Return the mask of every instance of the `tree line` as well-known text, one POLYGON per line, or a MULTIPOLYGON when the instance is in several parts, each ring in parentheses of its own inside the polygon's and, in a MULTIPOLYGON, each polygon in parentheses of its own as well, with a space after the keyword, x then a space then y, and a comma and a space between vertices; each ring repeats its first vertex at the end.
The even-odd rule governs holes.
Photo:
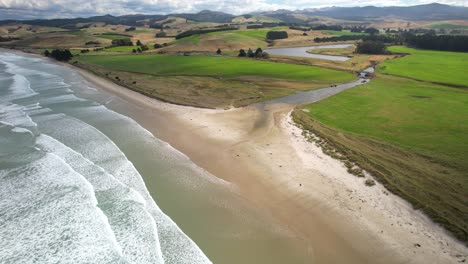
POLYGON ((405 34, 405 44, 408 46, 421 49, 427 49, 436 50, 447 51, 468 52, 468 36, 464 35, 441 35, 427 34, 421 35, 409 34, 405 34))
POLYGON ((468 36, 464 35, 438 35, 426 33, 427 34, 416 34, 407 32, 400 34, 372 35, 347 35, 330 37, 316 38, 313 40, 316 42, 331 42, 355 40, 370 41, 376 41, 396 45, 405 45, 416 48, 446 51, 467 52, 468 50, 468 36))
POLYGON ((269 54, 265 52, 260 48, 255 49, 255 53, 252 49, 248 48, 247 53, 244 49, 240 49, 239 52, 238 57, 242 57, 257 58, 269 59, 269 54))

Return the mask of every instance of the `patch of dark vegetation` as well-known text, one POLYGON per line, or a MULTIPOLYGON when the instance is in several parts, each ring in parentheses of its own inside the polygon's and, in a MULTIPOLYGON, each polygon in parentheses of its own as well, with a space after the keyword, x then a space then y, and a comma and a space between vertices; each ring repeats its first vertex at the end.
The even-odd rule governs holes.
POLYGON ((386 54, 388 53, 386 47, 386 45, 382 42, 380 41, 366 40, 357 43, 355 53, 362 54, 386 54))
POLYGON ((322 25, 315 26, 310 29, 315 30, 327 30, 342 31, 343 29, 343 27, 339 25, 326 25, 322 24, 322 25))
POLYGON ((405 44, 411 47, 423 49, 438 50, 445 51, 468 52, 468 36, 464 35, 444 35, 426 34, 422 35, 410 34, 404 34, 405 44))
POLYGON ((257 48, 254 53, 253 50, 249 48, 247 52, 243 49, 240 49, 239 52, 238 57, 242 57, 257 58, 267 59, 269 58, 269 54, 266 52, 264 52, 261 48, 257 48))
POLYGON ((466 215, 467 206, 466 202, 466 189, 462 184, 458 183, 453 179, 459 179, 464 173, 461 169, 438 159, 398 147, 392 144, 335 130, 326 126, 315 120, 302 110, 296 109, 292 114, 293 120, 303 128, 309 134, 317 135, 318 144, 326 154, 343 161, 350 172, 355 168, 360 168, 371 174, 379 182, 384 185, 386 189, 410 202, 416 210, 421 210, 435 222, 441 225, 466 244, 468 240, 468 229, 466 215), (452 175, 448 180, 447 175, 452 175))
POLYGON ((9 36, 5 37, 0 36, 0 42, 6 42, 20 40, 20 38, 18 37, 13 37, 9 36))
POLYGON ((167 33, 161 30, 161 31, 155 34, 155 37, 158 38, 162 38, 167 36, 167 33))
POLYGON ((44 53, 45 56, 53 58, 59 61, 69 61, 73 56, 69 49, 55 49, 51 51, 53 52, 49 52, 49 50, 45 50, 44 53))
POLYGON ((374 180, 370 179, 368 179, 365 181, 365 185, 370 187, 375 185, 376 184, 374 180))
POLYGON ((125 39, 116 39, 112 40, 112 46, 133 46, 133 45, 132 41, 128 38, 123 38, 125 39))
POLYGON ((268 32, 267 33, 266 38, 270 40, 283 39, 284 39, 288 38, 288 33, 285 31, 270 31, 268 32))
POLYGON ((428 96, 416 95, 408 95, 413 98, 424 99, 430 99, 433 97, 428 96))
POLYGON ((86 45, 88 46, 89 45, 100 45, 101 43, 97 41, 89 41, 84 44, 86 45))

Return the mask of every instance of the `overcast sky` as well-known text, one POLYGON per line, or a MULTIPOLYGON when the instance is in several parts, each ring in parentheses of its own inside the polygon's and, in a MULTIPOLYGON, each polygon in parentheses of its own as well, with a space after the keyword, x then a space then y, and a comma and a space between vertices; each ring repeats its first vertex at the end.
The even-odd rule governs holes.
MULTIPOLYGON (((236 0, 228 0, 224 1, 208 0, 92 0, 0 0, 0 20, 7 19, 53 18, 85 17, 108 14, 114 15, 133 14, 160 14, 190 12, 197 12, 206 9, 216 11, 221 11, 233 14, 243 14, 251 12, 281 9, 288 9, 293 10, 298 9, 333 6, 364 6, 368 5, 383 6, 403 6, 430 3, 435 0, 373 0, 356 1, 348 0, 236 0)), ((437 3, 463 6, 468 6, 468 0, 442 0, 437 3)))

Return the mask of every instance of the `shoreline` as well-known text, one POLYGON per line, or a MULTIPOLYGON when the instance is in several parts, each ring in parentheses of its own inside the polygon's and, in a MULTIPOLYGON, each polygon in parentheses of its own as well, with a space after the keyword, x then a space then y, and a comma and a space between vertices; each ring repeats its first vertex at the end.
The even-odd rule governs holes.
POLYGON ((214 110, 174 105, 158 101, 116 84, 79 68, 71 67, 94 85, 133 103, 143 106, 158 114, 157 122, 143 118, 136 121, 155 135, 186 155, 196 164, 217 177, 235 184, 247 200, 256 206, 267 210, 278 220, 303 238, 309 245, 319 263, 329 261, 353 263, 451 263, 463 260, 466 256, 467 249, 419 212, 413 210, 404 200, 391 194, 385 194, 381 184, 371 187, 364 186, 363 180, 348 173, 343 165, 322 153, 320 149, 301 136, 301 130, 292 124, 289 113, 294 106, 281 104, 269 106, 262 112, 252 106, 227 110, 214 110), (332 256, 336 250, 341 256, 332 256))

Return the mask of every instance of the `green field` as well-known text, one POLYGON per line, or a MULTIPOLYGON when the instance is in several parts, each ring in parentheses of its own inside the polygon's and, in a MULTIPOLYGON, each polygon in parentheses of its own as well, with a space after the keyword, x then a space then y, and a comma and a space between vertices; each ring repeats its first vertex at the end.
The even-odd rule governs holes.
POLYGON ((367 33, 352 32, 349 30, 335 31, 337 30, 321 30, 321 32, 336 36, 351 35, 366 35, 367 33))
POLYGON ((389 47, 391 52, 412 54, 402 58, 386 61, 378 67, 378 72, 381 73, 402 76, 424 81, 453 85, 464 86, 468 86, 468 53, 435 51, 427 50, 420 50, 399 46, 389 47))
POLYGON ((468 90, 413 80, 396 76, 378 75, 371 83, 356 87, 317 103, 305 106, 309 113, 297 109, 294 113, 294 120, 318 135, 334 150, 338 150, 348 162, 354 163, 368 171, 390 190, 406 199, 417 208, 422 210, 434 220, 453 232, 460 239, 467 242, 468 232, 466 215, 468 214, 468 164, 465 159, 468 155, 468 90))
MULTIPOLYGON (((284 30, 288 28, 286 27, 274 27, 270 28, 252 29, 244 29, 233 31, 228 31, 230 33, 237 35, 255 38, 261 39, 265 39, 266 37, 267 32, 274 30, 284 30)), ((227 31, 219 31, 221 32, 216 32, 208 33, 211 35, 221 35, 226 33, 227 31)))
POLYGON ((257 102, 285 96, 298 91, 315 89, 355 79, 354 75, 350 73, 311 66, 295 65, 258 60, 213 56, 146 55, 123 55, 119 56, 79 56, 77 65, 129 88, 151 97, 177 104, 211 108, 224 108, 245 106, 257 102))
POLYGON ((362 135, 385 141, 393 144, 410 148, 420 152, 429 153, 434 156, 439 154, 456 159, 461 165, 468 154, 468 91, 463 89, 449 87, 389 76, 380 76, 369 84, 357 87, 326 100, 308 106, 311 115, 326 125, 356 134, 362 135))
POLYGON ((244 76, 256 76, 274 78, 306 81, 333 82, 337 83, 350 81, 355 78, 352 74, 328 69, 311 66, 295 65, 280 63, 274 63, 260 60, 206 56, 185 56, 163 55, 141 55, 139 56, 87 56, 79 59, 83 62, 96 64, 114 70, 149 74, 153 75, 176 76, 214 76, 232 78, 244 76))

